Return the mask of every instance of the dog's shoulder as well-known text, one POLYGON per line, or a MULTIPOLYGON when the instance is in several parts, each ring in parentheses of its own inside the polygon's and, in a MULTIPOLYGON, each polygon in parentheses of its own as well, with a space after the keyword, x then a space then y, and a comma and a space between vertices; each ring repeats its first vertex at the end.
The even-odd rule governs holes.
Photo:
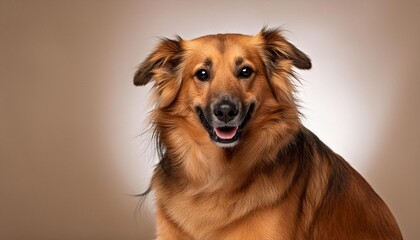
POLYGON ((306 129, 302 129, 301 137, 307 146, 311 146, 312 152, 314 156, 311 171, 311 175, 316 177, 312 177, 310 181, 315 181, 313 188, 321 192, 325 190, 314 215, 309 232, 316 239, 401 239, 401 234, 398 229, 396 221, 387 206, 364 178, 347 162, 339 155, 334 152, 326 145, 313 133, 306 129), (333 236, 334 233, 340 233, 340 236, 333 236), (319 179, 325 179, 324 183, 319 179), (320 173, 325 175, 319 177, 320 173))

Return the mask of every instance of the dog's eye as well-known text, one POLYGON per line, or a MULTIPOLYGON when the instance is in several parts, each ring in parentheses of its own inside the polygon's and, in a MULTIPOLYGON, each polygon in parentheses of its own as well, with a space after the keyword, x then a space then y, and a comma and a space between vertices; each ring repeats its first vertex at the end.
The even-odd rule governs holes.
POLYGON ((238 77, 241 78, 249 78, 252 74, 254 72, 252 68, 248 67, 245 67, 241 68, 238 74, 238 77))
POLYGON ((198 70, 195 74, 196 78, 201 81, 208 81, 209 79, 209 75, 208 71, 204 69, 202 69, 198 70))

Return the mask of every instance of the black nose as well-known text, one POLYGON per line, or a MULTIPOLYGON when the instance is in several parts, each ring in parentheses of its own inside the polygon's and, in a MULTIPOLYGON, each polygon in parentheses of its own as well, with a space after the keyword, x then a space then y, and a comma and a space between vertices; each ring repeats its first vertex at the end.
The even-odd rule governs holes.
POLYGON ((224 100, 215 105, 213 112, 214 115, 220 120, 226 123, 234 119, 238 114, 238 110, 237 105, 230 101, 224 100))

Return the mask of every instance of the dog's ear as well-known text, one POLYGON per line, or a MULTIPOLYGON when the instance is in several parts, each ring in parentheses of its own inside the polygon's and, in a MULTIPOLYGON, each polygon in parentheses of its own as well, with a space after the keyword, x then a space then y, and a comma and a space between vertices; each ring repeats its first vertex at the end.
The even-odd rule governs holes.
POLYGON ((151 81, 155 82, 153 86, 159 107, 166 107, 173 101, 178 93, 181 83, 180 64, 182 61, 182 54, 183 50, 182 45, 182 40, 179 36, 175 39, 171 39, 163 38, 153 52, 140 64, 139 68, 136 72, 134 78, 134 85, 139 86, 145 85, 151 81))
POLYGON ((260 54, 266 69, 266 72, 271 89, 276 99, 290 102, 294 101, 293 93, 295 89, 290 77, 294 76, 292 68, 294 66, 300 69, 311 69, 311 60, 301 51, 283 37, 279 29, 269 29, 263 28, 257 36, 258 38, 258 43, 260 47, 260 54))
POLYGON ((300 50, 288 41, 281 35, 281 31, 278 29, 268 29, 264 27, 259 34, 264 42, 264 53, 267 58, 263 61, 269 61, 269 66, 277 68, 279 61, 286 59, 291 60, 293 65, 294 66, 300 69, 310 69, 312 66, 310 58, 300 50))

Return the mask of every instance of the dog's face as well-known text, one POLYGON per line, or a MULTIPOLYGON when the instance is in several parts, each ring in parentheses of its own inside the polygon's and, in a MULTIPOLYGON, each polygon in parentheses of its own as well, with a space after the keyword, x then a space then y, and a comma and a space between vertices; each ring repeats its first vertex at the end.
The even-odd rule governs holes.
POLYGON ((155 81, 154 85, 157 107, 162 112, 173 112, 191 121, 191 128, 199 126, 209 134, 210 140, 220 147, 225 148, 230 148, 240 143, 249 124, 255 119, 259 118, 254 124, 272 120, 270 114, 281 106, 289 105, 295 112, 295 105, 293 99, 293 84, 289 81, 292 65, 302 69, 309 69, 311 65, 309 58, 295 47, 284 39, 277 30, 263 30, 258 35, 252 36, 233 34, 222 34, 206 36, 189 41, 180 39, 174 40, 165 39, 140 67, 136 74, 134 81, 135 85, 144 85, 151 80, 155 81))
POLYGON ((238 143, 242 132, 251 118, 256 104, 256 96, 260 94, 260 89, 255 88, 255 82, 264 77, 264 73, 261 60, 258 56, 256 47, 252 45, 252 37, 236 35, 214 35, 196 39, 185 44, 186 53, 185 58, 185 64, 184 77, 186 92, 195 92, 194 96, 190 100, 199 119, 203 127, 207 130, 212 141, 221 147, 232 147, 238 143))

